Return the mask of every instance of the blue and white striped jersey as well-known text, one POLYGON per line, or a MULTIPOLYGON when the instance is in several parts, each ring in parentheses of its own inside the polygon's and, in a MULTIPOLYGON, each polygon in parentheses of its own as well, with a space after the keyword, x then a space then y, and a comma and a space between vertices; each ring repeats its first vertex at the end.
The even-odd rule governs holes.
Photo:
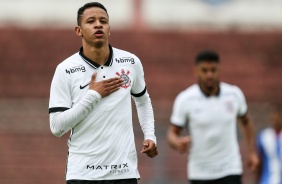
POLYGON ((257 142, 258 148, 262 161, 262 172, 260 178, 259 184, 282 184, 282 133, 277 134, 272 128, 267 128, 262 131, 259 134, 257 138, 257 142))

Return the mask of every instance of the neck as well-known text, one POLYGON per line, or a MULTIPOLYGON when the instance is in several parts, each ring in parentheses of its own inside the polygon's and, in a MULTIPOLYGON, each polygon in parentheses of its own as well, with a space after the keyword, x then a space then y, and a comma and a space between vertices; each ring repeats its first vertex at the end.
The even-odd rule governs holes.
POLYGON ((214 96, 218 95, 219 91, 219 85, 218 84, 212 87, 213 88, 208 88, 200 84, 199 85, 201 90, 205 95, 210 96, 214 96))
POLYGON ((83 53, 85 56, 101 66, 105 64, 109 56, 110 52, 110 50, 108 44, 106 44, 103 46, 99 48, 90 46, 84 46, 84 43, 83 46, 83 53))

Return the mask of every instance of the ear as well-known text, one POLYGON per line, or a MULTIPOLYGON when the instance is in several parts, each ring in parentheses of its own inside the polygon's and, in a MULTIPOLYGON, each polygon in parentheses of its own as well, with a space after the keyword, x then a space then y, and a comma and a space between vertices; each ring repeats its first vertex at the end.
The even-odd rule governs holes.
POLYGON ((75 28, 75 32, 77 35, 78 36, 82 37, 83 35, 81 29, 81 27, 80 26, 76 26, 75 28))
POLYGON ((109 25, 109 37, 110 35, 111 27, 109 25))

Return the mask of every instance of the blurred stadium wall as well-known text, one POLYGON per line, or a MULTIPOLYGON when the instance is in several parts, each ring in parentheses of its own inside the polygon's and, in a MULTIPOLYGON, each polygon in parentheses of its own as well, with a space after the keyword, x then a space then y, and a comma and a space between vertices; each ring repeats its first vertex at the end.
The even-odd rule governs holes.
MULTIPOLYGON (((239 86, 245 93, 249 106, 249 110, 256 125, 256 132, 267 126, 268 103, 281 102, 282 96, 282 0, 277 0, 116 0, 101 0, 109 12, 112 32, 110 42, 115 47, 135 53, 143 62, 148 89, 154 106, 158 144, 160 155, 155 159, 149 159, 143 155, 139 154, 139 162, 141 177, 140 184, 186 184, 186 155, 180 155, 170 149, 166 143, 165 136, 174 99, 179 92, 195 82, 192 71, 194 55, 202 49, 213 49, 218 50, 222 58, 222 80, 239 86)), ((0 183, 7 184, 59 184, 64 183, 64 173, 67 150, 66 142, 68 135, 61 138, 55 138, 49 130, 48 111, 48 104, 50 84, 57 64, 75 52, 80 48, 80 39, 74 33, 74 29, 77 9, 89 1, 59 0, 0 0, 0 141, 0 183)), ((142 136, 135 112, 134 117, 137 150, 141 149, 142 136)), ((254 184, 254 176, 246 171, 244 177, 245 184, 254 184)), ((241 140, 243 159, 246 148, 241 140)), ((242 136, 239 131, 239 141, 242 136)))

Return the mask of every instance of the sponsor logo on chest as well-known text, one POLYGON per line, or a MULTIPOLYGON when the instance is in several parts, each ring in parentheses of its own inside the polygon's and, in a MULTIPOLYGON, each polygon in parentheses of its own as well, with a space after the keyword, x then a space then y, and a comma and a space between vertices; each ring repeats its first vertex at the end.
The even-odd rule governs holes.
POLYGON ((116 57, 115 61, 118 63, 128 63, 135 64, 134 58, 128 57, 124 57, 122 58, 117 59, 116 57))
POLYGON ((81 65, 82 66, 76 66, 69 69, 66 69, 66 73, 70 74, 78 72, 86 72, 86 71, 85 67, 81 65))

